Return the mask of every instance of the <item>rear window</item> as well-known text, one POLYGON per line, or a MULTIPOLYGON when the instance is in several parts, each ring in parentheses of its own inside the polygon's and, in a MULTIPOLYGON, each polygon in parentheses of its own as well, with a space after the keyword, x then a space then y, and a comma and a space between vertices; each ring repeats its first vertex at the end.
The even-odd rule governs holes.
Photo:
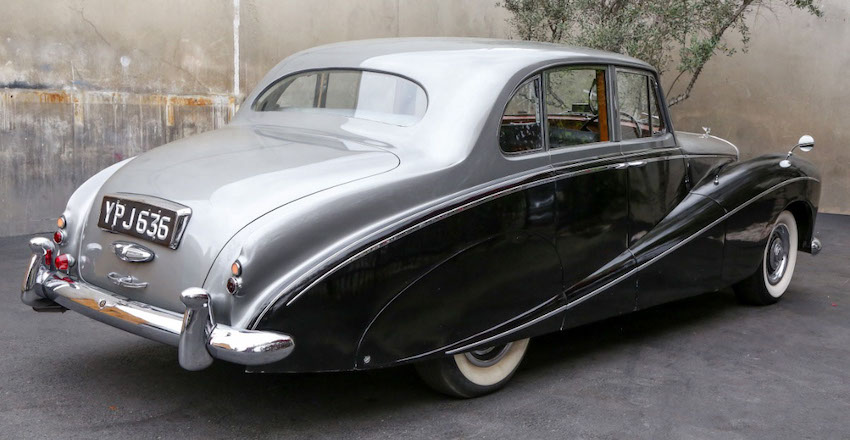
POLYGON ((258 97, 253 106, 253 110, 260 112, 270 111, 333 114, 403 126, 409 126, 419 121, 424 114, 427 106, 427 98, 424 90, 414 82, 398 76, 376 72, 353 70, 322 70, 302 73, 283 78, 268 88, 258 97))

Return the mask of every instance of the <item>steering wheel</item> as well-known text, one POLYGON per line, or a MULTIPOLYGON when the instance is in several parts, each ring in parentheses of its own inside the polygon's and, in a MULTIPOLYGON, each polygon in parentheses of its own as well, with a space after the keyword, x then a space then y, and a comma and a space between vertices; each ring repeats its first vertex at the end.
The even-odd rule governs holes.
POLYGON ((579 130, 582 131, 592 131, 587 128, 590 123, 599 119, 599 115, 597 114, 589 118, 580 126, 579 130))
POLYGON ((638 120, 631 115, 625 112, 620 112, 620 116, 625 116, 629 119, 634 123, 634 130, 637 136, 637 138, 642 138, 643 136, 643 131, 639 124, 638 120))
MULTIPOLYGON (((638 139, 643 137, 643 131, 638 121, 634 117, 629 114, 624 112, 620 112, 621 115, 625 116, 631 120, 634 124, 634 129, 638 139)), ((579 129, 581 131, 592 131, 587 128, 590 123, 598 119, 599 115, 597 114, 588 119, 583 123, 579 129)))
POLYGON ((597 101, 594 96, 596 92, 597 85, 595 80, 588 90, 588 106, 592 113, 598 113, 598 110, 595 105, 597 101))
POLYGON ((596 95, 597 84, 595 80, 587 91, 588 95, 587 100, 588 107, 594 115, 582 123, 579 129, 581 131, 592 131, 587 128, 589 124, 598 119, 598 106, 595 106, 597 99, 593 96, 596 95))

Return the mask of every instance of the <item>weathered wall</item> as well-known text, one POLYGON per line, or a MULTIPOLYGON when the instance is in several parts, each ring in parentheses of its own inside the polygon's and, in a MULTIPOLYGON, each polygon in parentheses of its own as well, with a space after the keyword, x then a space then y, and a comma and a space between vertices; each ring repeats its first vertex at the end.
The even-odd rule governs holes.
MULTIPOLYGON (((272 66, 295 51, 327 42, 389 36, 469 36, 502 37, 509 35, 505 12, 495 6, 496 0, 211 0, 202 2, 187 0, 114 1, 110 0, 4 0, 3 11, 8 19, 0 29, 0 206, 0 236, 48 231, 73 189, 98 170, 114 162, 178 138, 221 126, 230 119, 239 101, 272 66)), ((850 141, 850 126, 843 120, 849 112, 847 70, 850 60, 845 49, 850 46, 850 5, 844 0, 822 0, 827 17, 819 20, 798 11, 763 11, 754 21, 750 53, 710 61, 690 100, 672 109, 677 128, 700 132, 702 125, 738 144, 745 157, 787 150, 803 132, 812 134, 818 143, 814 152, 805 156, 819 164, 824 174, 822 210, 850 214, 850 154, 844 145, 850 141)))
POLYGON ((8 18, 0 29, 0 207, 0 237, 50 230, 72 191, 91 175, 110 164, 175 139, 224 125, 232 116, 237 104, 274 64, 296 51, 327 42, 376 37, 442 35, 498 37, 506 36, 505 12, 495 7, 495 0, 275 0, 175 0, 122 1, 106 0, 4 0, 3 13, 8 18))
POLYGON ((710 61, 698 82, 690 99, 672 108, 675 129, 702 132, 702 126, 711 127, 711 133, 729 140, 739 147, 744 158, 770 153, 787 152, 803 134, 810 134, 815 138, 816 146, 812 153, 796 153, 818 165, 823 175, 821 211, 850 214, 850 75, 850 25, 850 3, 846 0, 822 0, 825 18, 819 19, 802 12, 778 9, 774 12, 763 10, 751 22, 752 37, 749 53, 717 58, 710 61))

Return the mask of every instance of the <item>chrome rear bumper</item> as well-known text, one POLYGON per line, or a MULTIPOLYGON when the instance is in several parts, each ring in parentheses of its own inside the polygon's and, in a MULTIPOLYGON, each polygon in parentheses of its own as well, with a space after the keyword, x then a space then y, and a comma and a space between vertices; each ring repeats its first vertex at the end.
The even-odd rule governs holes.
POLYGON ((294 348, 294 340, 288 335, 275 332, 240 329, 215 323, 212 317, 209 294, 202 288, 190 288, 182 291, 181 298, 187 309, 181 314, 124 298, 84 282, 76 281, 44 264, 44 256, 49 250, 53 255, 55 250, 53 243, 43 238, 35 238, 30 241, 30 246, 33 251, 22 286, 21 301, 37 310, 56 310, 60 306, 121 329, 153 340, 178 347, 178 357, 180 365, 187 370, 200 370, 210 365, 215 358, 239 364, 252 366, 268 364, 281 360, 288 356, 294 348))

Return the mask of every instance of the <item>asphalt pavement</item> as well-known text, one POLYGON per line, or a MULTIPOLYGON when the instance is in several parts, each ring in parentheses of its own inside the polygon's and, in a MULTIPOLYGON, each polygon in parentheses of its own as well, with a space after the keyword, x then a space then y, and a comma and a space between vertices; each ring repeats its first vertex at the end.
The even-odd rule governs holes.
POLYGON ((19 301, 19 288, 28 256, 27 237, 0 238, 0 439, 49 438, 205 438, 409 438, 800 439, 850 439, 850 216, 820 215, 816 232, 825 245, 821 255, 800 254, 794 279, 783 301, 768 307, 738 306, 730 290, 708 294, 533 340, 526 359, 506 389, 474 400, 456 400, 433 393, 421 383, 410 366, 361 373, 266 375, 245 374, 239 367, 218 361, 204 372, 186 372, 177 365, 176 349, 134 336, 74 313, 35 313, 19 301))

